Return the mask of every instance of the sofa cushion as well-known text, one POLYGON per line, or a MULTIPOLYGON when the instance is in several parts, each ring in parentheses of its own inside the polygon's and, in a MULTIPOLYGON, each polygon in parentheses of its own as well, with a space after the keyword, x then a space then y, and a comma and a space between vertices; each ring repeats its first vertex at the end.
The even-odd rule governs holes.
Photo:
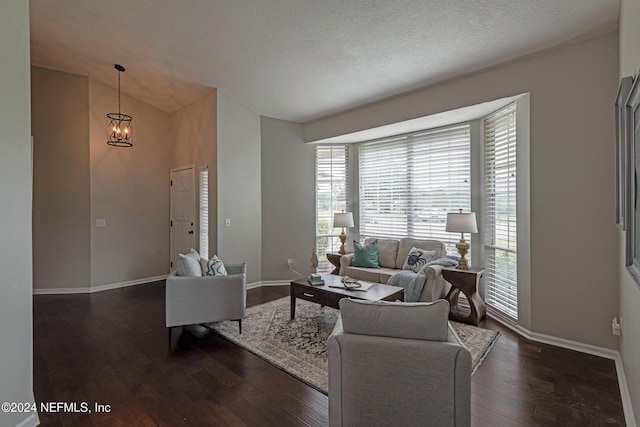
POLYGON ((358 242, 354 240, 354 255, 352 261, 352 266, 360 267, 375 268, 379 268, 378 259, 378 241, 377 239, 367 244, 363 245, 358 242))
MULTIPOLYGON (((399 244, 399 239, 378 239, 378 263, 380 267, 395 268, 396 261, 399 244)), ((363 242, 366 244, 373 242, 376 238, 368 238, 363 242)))
POLYGON ((193 276, 197 277, 202 276, 202 269, 199 261, 201 256, 192 248, 188 254, 179 254, 177 262, 177 276, 193 276))
POLYGON ((405 270, 410 270, 416 273, 418 273, 428 262, 432 260, 436 253, 435 251, 429 251, 419 248, 413 247, 410 251, 406 259, 402 269, 405 270))
POLYGON ((387 284, 390 278, 394 275, 400 271, 400 270, 397 269, 381 268, 379 273, 379 283, 383 284, 387 284))
POLYGON ((450 306, 446 300, 440 300, 430 303, 411 303, 355 300, 344 298, 339 303, 344 332, 355 334, 446 342, 449 338, 448 319, 450 306))
POLYGON ((437 259, 446 255, 446 248, 443 242, 435 240, 425 240, 409 238, 402 238, 399 242, 399 247, 395 267, 399 269, 402 269, 411 249, 415 247, 421 249, 429 251, 434 251, 436 252, 433 259, 437 259))
POLYGON ((370 282, 386 284, 388 280, 391 276, 399 271, 398 269, 378 268, 377 269, 360 267, 351 266, 346 269, 346 275, 352 278, 356 279, 370 282))

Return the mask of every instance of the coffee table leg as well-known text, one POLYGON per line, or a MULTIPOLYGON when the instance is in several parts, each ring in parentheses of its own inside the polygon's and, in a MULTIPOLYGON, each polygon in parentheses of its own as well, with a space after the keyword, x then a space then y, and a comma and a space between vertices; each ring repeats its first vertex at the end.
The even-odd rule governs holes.
POLYGON ((290 292, 290 302, 291 306, 290 310, 291 314, 291 319, 292 321, 295 317, 296 299, 296 298, 293 291, 293 285, 291 285, 290 292))

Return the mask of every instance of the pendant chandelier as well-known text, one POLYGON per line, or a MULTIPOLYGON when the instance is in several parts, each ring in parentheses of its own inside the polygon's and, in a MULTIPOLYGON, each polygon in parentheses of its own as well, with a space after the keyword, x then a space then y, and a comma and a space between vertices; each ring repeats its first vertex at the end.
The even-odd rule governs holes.
POLYGON ((132 147, 132 116, 121 113, 120 90, 120 73, 125 71, 124 67, 116 63, 114 67, 118 72, 118 113, 107 113, 107 136, 108 134, 107 144, 110 145, 120 147, 132 147))

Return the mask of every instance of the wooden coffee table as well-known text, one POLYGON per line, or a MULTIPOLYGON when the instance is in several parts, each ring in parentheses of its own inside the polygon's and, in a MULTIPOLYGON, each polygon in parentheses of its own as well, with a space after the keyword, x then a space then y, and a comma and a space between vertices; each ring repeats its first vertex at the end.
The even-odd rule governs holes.
POLYGON ((375 284, 366 291, 358 291, 329 287, 333 285, 337 286, 341 285, 342 276, 327 274, 323 274, 322 277, 326 284, 319 286, 313 286, 308 283, 306 278, 301 278, 290 282, 291 312, 291 319, 295 319, 296 298, 302 299, 322 305, 334 308, 339 309, 339 301, 343 298, 349 298, 373 301, 395 301, 397 300, 404 301, 404 288, 380 284, 375 284))

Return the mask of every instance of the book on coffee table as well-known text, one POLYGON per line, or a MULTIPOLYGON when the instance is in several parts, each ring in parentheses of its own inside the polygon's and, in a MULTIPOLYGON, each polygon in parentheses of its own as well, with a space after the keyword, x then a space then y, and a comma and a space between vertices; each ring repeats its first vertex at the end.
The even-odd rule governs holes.
POLYGON ((322 285, 325 283, 321 276, 320 275, 316 273, 312 273, 308 278, 307 280, 310 285, 317 286, 322 285))

